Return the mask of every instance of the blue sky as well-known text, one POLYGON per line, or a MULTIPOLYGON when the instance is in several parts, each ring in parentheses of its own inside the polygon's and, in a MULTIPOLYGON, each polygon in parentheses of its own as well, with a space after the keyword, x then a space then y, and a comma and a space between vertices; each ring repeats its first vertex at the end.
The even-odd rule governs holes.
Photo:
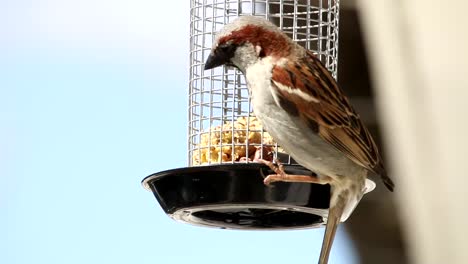
MULTIPOLYGON (((10 1, 0 0, 0 263, 187 263, 279 263, 315 263, 318 257, 324 230, 262 232, 217 230, 190 226, 175 222, 165 215, 150 192, 144 191, 139 182, 148 174, 167 169, 186 166, 186 139, 189 31, 189 1, 159 1, 61 0, 10 1)), ((350 243, 341 227, 331 258, 331 263, 355 263, 350 243)))

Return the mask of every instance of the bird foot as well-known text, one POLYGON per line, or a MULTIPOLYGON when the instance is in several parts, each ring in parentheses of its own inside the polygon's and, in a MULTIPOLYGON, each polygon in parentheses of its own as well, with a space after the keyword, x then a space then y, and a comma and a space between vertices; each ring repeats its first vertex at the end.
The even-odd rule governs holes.
POLYGON ((269 185, 274 182, 282 181, 283 182, 298 182, 307 183, 324 184, 328 184, 332 178, 326 177, 322 177, 320 178, 316 176, 304 175, 297 175, 287 174, 284 170, 284 165, 276 159, 274 161, 275 163, 265 160, 261 159, 257 159, 253 161, 266 165, 275 172, 275 174, 271 174, 264 178, 264 184, 268 186, 269 185))
POLYGON ((249 157, 242 157, 238 160, 241 162, 252 162, 250 161, 257 162, 261 157, 265 158, 262 160, 268 161, 273 160, 273 154, 272 149, 271 147, 263 146, 264 147, 257 146, 255 152, 249 157))
POLYGON ((241 162, 251 162, 252 160, 250 158, 246 157, 242 157, 238 160, 241 162))

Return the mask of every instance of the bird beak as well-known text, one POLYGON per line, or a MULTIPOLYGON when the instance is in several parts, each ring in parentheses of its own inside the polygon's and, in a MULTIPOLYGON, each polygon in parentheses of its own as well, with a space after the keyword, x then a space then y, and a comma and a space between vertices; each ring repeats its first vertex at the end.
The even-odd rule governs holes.
POLYGON ((220 66, 228 62, 228 60, 224 54, 217 52, 211 52, 205 63, 204 70, 207 70, 215 68, 220 66))
POLYGON ((218 46, 214 49, 211 52, 205 63, 204 70, 207 70, 215 68, 222 65, 232 65, 231 59, 234 57, 236 49, 237 49, 238 45, 236 44, 223 44, 218 46))

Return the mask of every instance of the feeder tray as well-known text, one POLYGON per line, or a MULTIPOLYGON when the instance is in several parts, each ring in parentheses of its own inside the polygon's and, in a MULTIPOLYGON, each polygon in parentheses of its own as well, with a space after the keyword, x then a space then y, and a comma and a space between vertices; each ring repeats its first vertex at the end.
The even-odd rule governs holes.
MULTIPOLYGON (((316 228, 325 224, 328 211, 330 195, 330 186, 317 184, 301 183, 275 182, 269 186, 264 185, 263 178, 273 172, 265 165, 253 163, 246 164, 235 164, 215 165, 181 168, 164 171, 153 174, 143 179, 142 183, 145 188, 152 191, 162 208, 168 216, 175 220, 195 225, 225 229, 242 229, 259 230, 316 228)), ((293 174, 313 175, 313 173, 298 165, 285 165, 285 172, 293 174)))

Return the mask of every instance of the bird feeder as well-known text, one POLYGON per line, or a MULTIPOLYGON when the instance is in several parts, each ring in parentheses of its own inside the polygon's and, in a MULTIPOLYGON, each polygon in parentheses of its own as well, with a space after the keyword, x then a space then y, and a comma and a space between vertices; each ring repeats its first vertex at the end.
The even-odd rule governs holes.
MULTIPOLYGON (((268 167, 254 162, 255 157, 267 160, 278 160, 284 164, 286 173, 314 175, 313 173, 298 165, 274 140, 262 127, 252 111, 248 90, 243 74, 235 69, 224 67, 204 71, 204 64, 210 53, 215 35, 223 26, 239 16, 250 15, 264 17, 278 26, 296 42, 315 53, 336 79, 337 74, 338 52, 339 0, 192 0, 190 16, 190 70, 188 118, 188 167, 175 169, 152 174, 143 180, 144 187, 152 191, 165 212, 173 219, 197 225, 233 229, 285 229, 318 227, 326 223, 331 188, 327 185, 278 182, 268 186, 263 185, 263 178, 272 173, 268 167)), ((373 189, 373 183, 368 181, 367 190, 373 189)))

